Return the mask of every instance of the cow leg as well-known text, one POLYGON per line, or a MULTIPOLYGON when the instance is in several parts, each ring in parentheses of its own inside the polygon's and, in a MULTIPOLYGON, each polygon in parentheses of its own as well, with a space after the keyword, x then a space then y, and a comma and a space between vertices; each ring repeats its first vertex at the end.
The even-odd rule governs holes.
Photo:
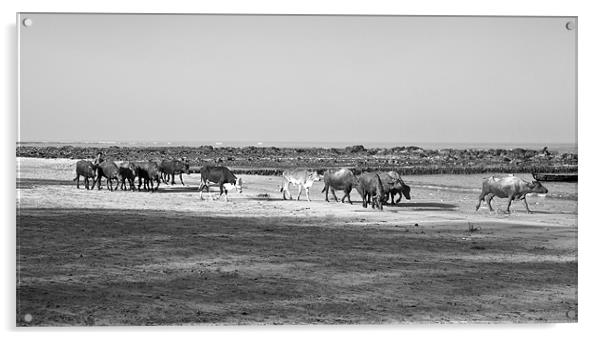
POLYGON ((506 213, 510 214, 510 207, 513 200, 513 196, 511 195, 508 199, 507 207, 506 212, 506 213))
POLYGON ((476 211, 478 211, 480 207, 483 200, 484 200, 485 194, 483 192, 479 195, 478 202, 476 207, 476 211))
POLYGON ((81 175, 77 174, 76 179, 76 186, 78 190, 79 188, 80 176, 81 175))
POLYGON ((297 200, 300 200, 300 198, 302 191, 303 187, 300 183, 298 186, 298 195, 297 200))
POLYGON ((175 181, 175 172, 170 174, 171 181, 171 185, 175 185, 176 184, 175 181))
POLYGON ((86 189, 89 190, 89 177, 86 176, 84 179, 84 184, 86 189))
POLYGON ((158 191, 160 184, 160 180, 158 175, 156 178, 156 180, 157 184, 155 190, 156 191, 158 191))
POLYGON ((290 192, 290 182, 287 182, 285 186, 284 187, 284 194, 283 194, 285 201, 286 199, 286 195, 288 192, 289 198, 290 199, 292 200, 292 194, 290 192))
POLYGON ((325 184, 325 186, 323 192, 325 192, 325 201, 328 202, 329 202, 329 188, 330 188, 328 184, 325 184))
MULTIPOLYGON (((220 181, 218 184, 219 184, 220 192, 220 194, 218 198, 217 199, 219 200, 223 194, 225 190, 223 186, 224 183, 220 181)), ((227 198, 226 199, 227 201, 227 198)))
POLYGON ((486 203, 490 211, 494 211, 494 210, 491 205, 491 202, 494 197, 494 195, 492 194, 490 194, 486 196, 486 203))
POLYGON ((185 185, 183 181, 182 175, 184 174, 180 173, 179 177, 181 181, 181 183, 184 187, 185 185))
POLYGON ((350 199, 350 194, 351 190, 346 190, 344 191, 345 195, 342 198, 341 202, 344 203, 345 198, 346 196, 348 201, 351 205, 352 203, 352 201, 350 199))
POLYGON ((533 213, 529 208, 527 203, 526 196, 523 200, 527 211, 529 214, 533 213))
MULTIPOLYGON (((96 189, 101 190, 101 184, 102 178, 101 176, 97 176, 97 181, 95 183, 97 182, 98 186, 98 188, 96 189)), ((93 187, 94 189, 94 184, 93 187)))
POLYGON ((305 187, 305 191, 307 200, 309 202, 311 201, 309 197, 309 187, 305 187))
POLYGON ((335 190, 333 187, 330 187, 331 192, 334 198, 335 202, 338 202, 338 199, 336 195, 335 190))

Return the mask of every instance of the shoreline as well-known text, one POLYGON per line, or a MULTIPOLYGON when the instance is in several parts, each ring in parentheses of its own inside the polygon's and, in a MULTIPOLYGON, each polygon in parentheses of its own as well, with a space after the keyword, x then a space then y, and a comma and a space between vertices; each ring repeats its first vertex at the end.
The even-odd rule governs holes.
POLYGON ((102 152, 106 159, 125 160, 154 160, 187 158, 194 173, 204 164, 216 164, 227 166, 239 174, 280 175, 284 169, 300 167, 321 171, 346 167, 357 173, 364 171, 396 171, 403 175, 434 174, 516 173, 532 173, 536 172, 557 173, 578 172, 578 155, 575 153, 517 148, 513 149, 490 149, 486 150, 466 149, 445 149, 431 150, 414 146, 386 148, 366 148, 361 145, 348 146, 344 148, 288 148, 247 146, 243 147, 214 147, 209 145, 194 147, 179 146, 141 147, 120 146, 86 147, 68 145, 60 146, 33 146, 21 145, 16 147, 16 157, 41 158, 92 159, 98 152, 102 152))

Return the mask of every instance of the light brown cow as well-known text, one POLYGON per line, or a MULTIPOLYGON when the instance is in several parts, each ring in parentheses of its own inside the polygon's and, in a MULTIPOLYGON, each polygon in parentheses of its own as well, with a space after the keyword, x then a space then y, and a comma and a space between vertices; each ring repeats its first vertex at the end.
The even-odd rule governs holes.
POLYGON ((478 211, 483 200, 485 200, 490 210, 493 211, 490 202, 496 196, 502 198, 508 198, 506 212, 510 214, 510 206, 513 200, 523 200, 528 213, 532 213, 528 206, 526 199, 526 195, 529 193, 538 193, 545 194, 549 191, 538 181, 529 182, 518 177, 513 176, 499 177, 492 176, 485 179, 482 184, 482 189, 476 209, 478 211))
POLYGON ((279 191, 283 192, 283 199, 286 200, 286 192, 292 200, 292 196, 290 192, 289 187, 291 183, 298 186, 298 195, 297 200, 299 200, 301 195, 302 189, 305 189, 307 201, 311 201, 309 197, 309 189, 313 186, 314 182, 322 180, 322 178, 316 171, 312 171, 305 169, 295 169, 291 170, 284 170, 283 175, 284 179, 279 191))

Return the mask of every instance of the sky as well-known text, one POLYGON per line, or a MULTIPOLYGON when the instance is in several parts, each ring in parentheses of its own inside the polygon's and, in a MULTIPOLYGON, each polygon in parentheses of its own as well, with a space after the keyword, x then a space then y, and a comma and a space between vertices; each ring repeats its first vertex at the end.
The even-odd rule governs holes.
POLYGON ((245 141, 437 143, 576 143, 576 70, 577 26, 575 17, 278 16, 242 15, 139 15, 22 13, 19 18, 20 94, 19 139, 25 141, 245 141), (26 17, 33 23, 28 28, 21 23, 26 17), (567 22, 576 23, 573 30, 566 29, 567 22))

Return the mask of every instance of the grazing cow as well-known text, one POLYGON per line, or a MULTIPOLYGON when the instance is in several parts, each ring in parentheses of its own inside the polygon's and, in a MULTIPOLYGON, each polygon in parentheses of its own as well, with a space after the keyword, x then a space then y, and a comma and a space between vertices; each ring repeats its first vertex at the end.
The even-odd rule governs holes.
POLYGON ((111 192, 113 189, 112 180, 115 179, 117 180, 115 191, 118 187, 122 180, 121 174, 119 172, 119 168, 114 162, 109 160, 106 160, 99 163, 96 169, 97 174, 96 180, 92 186, 92 190, 98 181, 98 190, 102 189, 101 188, 101 182, 103 176, 107 179, 107 186, 111 192))
POLYGON ((350 199, 350 192, 352 191, 353 187, 357 185, 357 178, 352 171, 346 168, 342 168, 338 170, 329 170, 324 173, 324 188, 321 192, 325 192, 325 200, 329 203, 329 190, 330 190, 336 202, 338 202, 338 200, 334 190, 343 190, 344 194, 341 200, 343 204, 346 196, 349 203, 352 204, 352 201, 350 199))
POLYGON ((391 204, 398 204, 404 196, 408 200, 410 200, 410 187, 404 183, 400 176, 397 172, 393 171, 385 172, 379 174, 385 188, 385 192, 384 203, 388 201, 390 195, 391 200, 391 204), (396 194, 399 194, 399 197, 395 202, 394 199, 396 194))
POLYGON ((538 193, 545 194, 549 191, 538 181, 529 182, 518 177, 513 176, 499 177, 492 176, 483 180, 482 189, 476 209, 478 211, 484 199, 492 212, 491 201, 495 196, 502 198, 508 198, 506 213, 510 213, 510 206, 513 200, 523 200, 528 213, 532 213, 528 206, 526 199, 526 195, 529 193, 538 193))
POLYGON ((138 190, 140 191, 142 184, 143 179, 144 181, 144 188, 153 192, 159 189, 160 181, 160 172, 159 167, 157 163, 152 161, 137 161, 132 163, 135 169, 135 174, 138 178, 138 190), (154 187, 153 180, 157 181, 156 182, 156 187, 154 187), (148 185, 150 181, 150 188, 148 185))
POLYGON ((376 205, 379 210, 383 210, 382 204, 383 198, 385 195, 383 184, 379 175, 376 173, 367 172, 362 174, 358 178, 358 183, 356 189, 362 198, 362 204, 364 208, 367 208, 368 200, 371 200, 373 210, 376 205))
POLYGON ((283 192, 283 199, 286 200, 286 193, 288 192, 290 198, 292 201, 292 195, 291 195, 289 187, 291 183, 298 186, 298 195, 297 200, 299 200, 301 195, 302 189, 305 188, 306 196, 308 202, 311 201, 309 197, 309 190, 316 181, 320 181, 321 179, 316 170, 312 172, 306 169, 295 169, 291 170, 284 170, 283 175, 284 179, 279 191, 283 192))
POLYGON ((220 194, 218 200, 225 192, 225 201, 228 202, 228 190, 235 190, 242 194, 242 179, 235 176, 228 168, 221 166, 209 166, 207 165, 202 167, 200 171, 201 175, 201 181, 199 185, 200 196, 203 200, 202 192, 205 187, 209 193, 209 182, 218 184, 220 188, 220 194))
POLYGON ((171 185, 175 185, 175 175, 179 175, 180 180, 183 186, 185 185, 182 178, 182 174, 185 173, 188 175, 190 174, 190 167, 189 162, 186 158, 181 160, 164 160, 160 162, 159 168, 162 173, 165 177, 163 180, 167 185, 171 177, 171 185))
POLYGON ((94 183, 95 179, 96 167, 91 161, 81 160, 76 163, 76 176, 72 181, 76 181, 76 185, 79 190, 80 175, 84 177, 85 188, 88 190, 90 189, 89 184, 89 178, 92 178, 94 183))
POLYGON ((134 182, 136 175, 136 166, 132 162, 124 161, 119 166, 119 173, 122 175, 121 186, 122 191, 127 189, 126 180, 130 187, 130 190, 135 191, 135 186, 134 182))

